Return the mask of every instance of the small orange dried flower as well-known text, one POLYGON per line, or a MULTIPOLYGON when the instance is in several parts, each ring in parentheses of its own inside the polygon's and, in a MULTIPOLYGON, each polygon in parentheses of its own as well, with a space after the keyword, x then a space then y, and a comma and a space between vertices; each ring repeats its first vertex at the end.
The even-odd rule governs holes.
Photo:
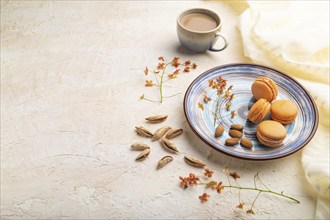
POLYGON ((165 68, 165 64, 163 63, 158 63, 157 69, 159 70, 163 70, 165 68))
POLYGON ((199 200, 200 198, 201 202, 205 202, 208 201, 209 197, 210 199, 210 195, 206 193, 203 193, 200 197, 199 195, 199 200))
POLYGON ((229 175, 235 179, 241 178, 240 177, 240 176, 236 171, 234 172, 230 172, 229 175))
POLYGON ((153 81, 151 80, 145 80, 145 86, 148 87, 152 87, 153 85, 153 81))
POLYGON ((217 193, 219 193, 219 195, 224 188, 224 185, 223 187, 221 180, 216 187, 215 190, 216 188, 217 193))
POLYGON ((180 187, 184 188, 184 189, 188 187, 189 185, 187 178, 181 177, 182 176, 179 177, 180 181, 180 187))
POLYGON ((183 71, 187 73, 190 72, 190 67, 188 66, 186 67, 185 67, 183 71))
POLYGON ((217 182, 212 180, 208 182, 206 186, 211 188, 214 189, 216 188, 217 184, 217 182))
POLYGON ((177 78, 177 74, 173 74, 175 73, 171 74, 168 74, 168 78, 172 79, 177 78))
POLYGON ((214 172, 214 171, 207 168, 204 170, 204 175, 208 177, 209 178, 211 178, 214 172))
POLYGON ((144 71, 145 75, 148 75, 148 71, 149 71, 147 66, 144 71))
POLYGON ((187 176, 187 179, 190 185, 191 184, 197 184, 197 181, 199 181, 199 176, 198 178, 195 174, 191 173, 190 173, 188 178, 187 176))
POLYGON ((231 118, 234 118, 237 114, 235 110, 231 111, 231 118))
POLYGON ((248 214, 255 214, 255 212, 251 209, 250 209, 245 212, 248 214))
POLYGON ((227 98, 231 97, 230 96, 230 94, 228 90, 226 90, 225 93, 224 97, 227 98))
POLYGON ((202 110, 204 110, 204 105, 202 103, 198 103, 198 107, 202 110))
POLYGON ((171 63, 173 64, 171 65, 177 68, 180 64, 179 57, 174 57, 171 63))
POLYGON ((164 62, 165 61, 164 57, 161 56, 157 59, 164 62))
POLYGON ((229 111, 230 111, 231 104, 232 103, 228 102, 226 104, 226 110, 229 111))
POLYGON ((187 66, 188 66, 192 63, 190 62, 192 61, 189 60, 185 61, 184 65, 187 66))
POLYGON ((234 94, 231 94, 230 99, 229 97, 229 101, 232 101, 234 98, 234 94))
POLYGON ((243 207, 245 203, 241 202, 240 201, 239 205, 236 206, 236 208, 243 209, 243 207))
POLYGON ((193 63, 192 68, 195 69, 199 66, 195 63, 193 63))
POLYGON ((176 69, 173 74, 179 74, 180 70, 181 69, 176 69))
POLYGON ((211 102, 211 98, 210 98, 205 95, 204 96, 203 100, 205 104, 206 103, 207 104, 210 100, 211 102))

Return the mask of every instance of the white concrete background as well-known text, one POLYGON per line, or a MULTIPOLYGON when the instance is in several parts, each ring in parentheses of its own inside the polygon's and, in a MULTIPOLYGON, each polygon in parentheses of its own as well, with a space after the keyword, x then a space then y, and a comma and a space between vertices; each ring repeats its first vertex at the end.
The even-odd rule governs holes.
MULTIPOLYGON (((315 199, 305 179, 300 160, 301 152, 280 160, 261 162, 244 161, 226 156, 211 149, 195 136, 185 120, 182 105, 184 92, 193 79, 206 70, 218 65, 237 62, 251 62, 244 57, 239 32, 236 28, 238 15, 227 3, 218 2, 180 1, 176 2, 144 1, 118 2, 110 1, 1 1, 1 219, 100 219, 104 218, 123 219, 177 219, 181 218, 194 219, 312 219, 315 208, 315 199), (203 172, 185 164, 182 158, 184 154, 194 155, 207 162, 208 166, 216 171, 216 177, 226 181, 220 170, 227 165, 241 174, 240 185, 253 186, 253 176, 258 171, 266 184, 273 189, 297 197, 302 204, 295 204, 287 200, 269 195, 261 195, 256 204, 256 215, 249 215, 235 208, 238 203, 238 191, 226 189, 221 196, 212 191, 210 202, 201 204, 197 196, 203 193, 202 187, 183 190, 178 185, 180 175, 203 172), (181 11, 193 7, 209 8, 219 13, 223 21, 223 32, 229 39, 230 45, 223 53, 190 54, 180 47, 176 35, 176 17, 181 11), (177 55, 183 59, 190 59, 199 64, 198 70, 187 75, 181 76, 171 84, 172 88, 165 88, 168 94, 179 92, 183 93, 160 104, 137 100, 142 93, 157 98, 157 90, 144 87, 143 68, 157 64, 157 57, 161 55, 170 58, 177 55), (167 153, 156 143, 135 135, 134 127, 141 124, 154 131, 160 125, 149 125, 144 122, 144 117, 154 114, 168 114, 169 118, 164 124, 185 129, 185 133, 174 140, 183 154, 176 155, 173 162, 158 172, 155 168, 157 161, 167 153), (150 157, 142 162, 134 162, 137 152, 132 152, 129 148, 134 141, 145 141, 153 148, 150 157)), ((252 202, 255 194, 250 192, 242 192, 242 198, 246 203, 252 202)))

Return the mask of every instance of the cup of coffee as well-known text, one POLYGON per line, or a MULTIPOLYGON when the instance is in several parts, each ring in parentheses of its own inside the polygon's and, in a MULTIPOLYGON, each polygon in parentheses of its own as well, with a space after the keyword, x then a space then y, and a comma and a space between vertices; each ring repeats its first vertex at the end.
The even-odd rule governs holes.
POLYGON ((208 50, 216 52, 224 50, 228 45, 228 43, 224 36, 220 35, 221 27, 221 20, 219 16, 214 12, 210 10, 206 9, 198 8, 187 10, 180 14, 177 19, 177 32, 179 40, 183 46, 189 50, 196 52, 203 52, 208 50), (214 48, 214 44, 217 42, 218 38, 222 38, 224 42, 224 46, 221 48, 214 48))

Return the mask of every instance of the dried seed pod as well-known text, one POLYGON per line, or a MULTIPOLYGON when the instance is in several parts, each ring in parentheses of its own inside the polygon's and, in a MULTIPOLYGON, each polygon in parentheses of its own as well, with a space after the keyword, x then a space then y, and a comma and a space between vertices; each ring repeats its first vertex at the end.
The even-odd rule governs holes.
POLYGON ((241 131, 244 129, 244 126, 240 124, 232 124, 230 127, 230 129, 241 131))
POLYGON ((168 116, 166 115, 157 115, 153 116, 150 116, 144 119, 146 120, 150 123, 158 123, 162 122, 166 120, 168 116))
POLYGON ((248 148, 252 148, 253 146, 253 145, 252 141, 247 138, 242 138, 241 143, 240 141, 241 146, 248 148))
POLYGON ((131 149, 133 150, 140 151, 147 149, 151 149, 150 148, 147 144, 138 142, 139 143, 135 143, 131 145, 131 149))
POLYGON ((184 156, 184 159, 186 163, 192 166, 198 167, 202 168, 203 167, 207 165, 202 161, 196 158, 189 156, 184 156))
POLYGON ((159 169, 163 167, 170 162, 173 161, 173 157, 171 156, 166 156, 161 159, 159 161, 157 165, 157 169, 159 169))
POLYGON ((153 137, 153 133, 148 130, 142 126, 138 126, 140 127, 135 127, 136 129, 137 134, 141 136, 152 138, 153 137))
POLYGON ((242 132, 241 132, 237 130, 232 130, 232 128, 229 132, 229 135, 234 138, 240 138, 238 139, 242 138, 242 132))
POLYGON ((225 144, 228 146, 232 146, 238 143, 239 141, 239 139, 237 138, 229 138, 225 140, 225 144))
POLYGON ((171 139, 177 136, 178 136, 183 133, 183 129, 179 128, 175 129, 172 129, 167 132, 166 137, 167 139, 171 139))
POLYGON ((166 150, 172 153, 179 153, 179 152, 177 148, 172 142, 165 138, 161 138, 160 141, 160 142, 165 150, 166 150))
POLYGON ((141 161, 147 158, 150 153, 150 149, 146 149, 142 151, 136 158, 137 161, 141 161))
POLYGON ((219 137, 223 134, 224 130, 224 127, 221 125, 220 125, 216 127, 215 131, 215 135, 213 136, 218 137, 219 137))
POLYGON ((153 141, 158 140, 164 136, 164 135, 172 128, 168 126, 164 126, 156 130, 154 134, 153 135, 152 141, 153 139, 153 141))

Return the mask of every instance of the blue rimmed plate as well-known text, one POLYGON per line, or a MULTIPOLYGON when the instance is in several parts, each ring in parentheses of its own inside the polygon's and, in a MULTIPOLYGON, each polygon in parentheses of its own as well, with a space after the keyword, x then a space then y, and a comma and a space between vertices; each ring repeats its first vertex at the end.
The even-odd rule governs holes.
MULTIPOLYGON (((274 69, 263 66, 251 64, 231 64, 217 67, 216 67, 205 72, 195 79, 189 87, 186 92, 184 100, 184 110, 186 118, 193 131, 205 142, 215 149, 232 156, 244 159, 261 160, 275 159, 290 155, 305 146, 313 138, 318 126, 318 111, 315 102, 309 93, 295 80, 289 76, 274 69), (298 107, 299 113, 293 123, 286 125, 287 135, 281 146, 275 147, 267 147, 263 145, 257 140, 255 132, 257 125, 253 124, 247 120, 247 114, 249 109, 256 102, 251 92, 251 85, 258 76, 265 76, 274 80, 278 87, 279 92, 277 99, 287 99, 292 101, 298 107), (214 137, 215 128, 214 123, 214 115, 211 111, 215 109, 215 102, 210 100, 207 104, 203 102, 204 94, 215 101, 217 96, 216 90, 209 88, 208 81, 221 76, 227 80, 227 86, 233 85, 233 91, 235 97, 231 104, 231 110, 236 110, 238 115, 232 119, 229 112, 226 109, 226 102, 223 100, 220 105, 217 124, 221 123, 225 128, 223 135, 219 138, 214 137), (238 144, 230 147, 225 145, 225 140, 231 136, 227 135, 231 124, 240 124, 244 125, 243 135, 248 138, 254 143, 254 147, 250 149, 242 147, 238 144), (203 103, 205 108, 202 110, 198 107, 198 103, 203 103)), ((270 119, 268 115, 265 119, 270 119)))

